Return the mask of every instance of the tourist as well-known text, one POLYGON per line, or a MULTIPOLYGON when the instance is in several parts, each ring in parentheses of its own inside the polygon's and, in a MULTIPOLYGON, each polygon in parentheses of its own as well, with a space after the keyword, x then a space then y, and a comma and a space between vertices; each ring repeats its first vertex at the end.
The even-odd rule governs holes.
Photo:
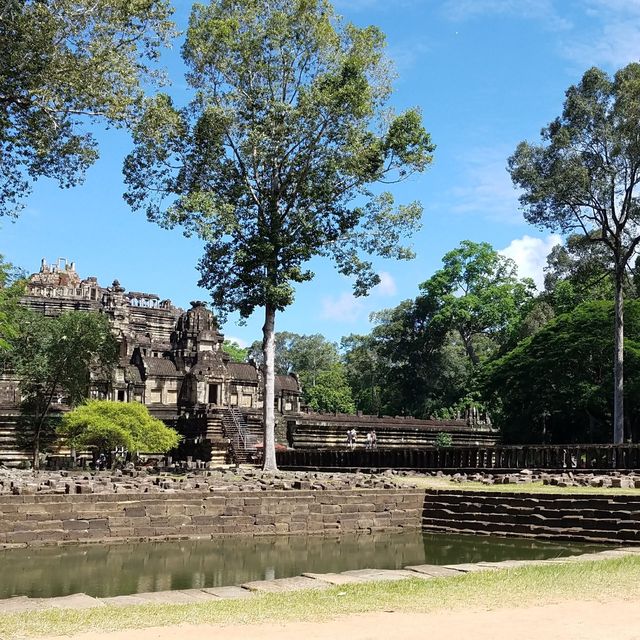
POLYGON ((350 449, 352 449, 352 431, 353 430, 349 429, 347 431, 347 447, 350 449))
POLYGON ((371 449, 372 447, 372 431, 370 431, 367 433, 366 440, 366 447, 367 449, 371 449))
POLYGON ((377 447, 377 436, 375 430, 372 429, 370 433, 371 437, 371 448, 374 449, 377 447))
POLYGON ((350 431, 350 447, 353 451, 356 447, 357 433, 354 427, 350 431))

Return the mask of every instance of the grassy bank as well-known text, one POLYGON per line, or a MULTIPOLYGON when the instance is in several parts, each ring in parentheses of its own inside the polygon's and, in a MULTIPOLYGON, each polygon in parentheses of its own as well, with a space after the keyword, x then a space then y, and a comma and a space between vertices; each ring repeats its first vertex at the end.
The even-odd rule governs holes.
POLYGON ((304 591, 287 594, 269 594, 246 600, 224 600, 191 605, 153 605, 122 607, 105 607, 81 610, 53 610, 0 616, 0 638, 5 640, 43 635, 61 635, 93 630, 105 631, 185 623, 253 623, 290 620, 319 620, 340 615, 384 610, 426 612, 444 609, 514 607, 558 602, 564 600, 609 600, 613 598, 631 599, 640 597, 640 556, 631 556, 618 559, 560 565, 547 565, 462 575, 454 578, 427 580, 419 579, 389 583, 374 583, 337 587, 324 591, 304 591))

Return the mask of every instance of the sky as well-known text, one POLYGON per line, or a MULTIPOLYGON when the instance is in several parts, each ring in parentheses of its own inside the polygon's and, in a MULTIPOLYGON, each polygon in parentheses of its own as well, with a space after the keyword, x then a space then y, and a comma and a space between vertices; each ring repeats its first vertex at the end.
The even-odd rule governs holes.
MULTIPOLYGON (((442 256, 465 239, 488 242, 519 265, 519 274, 541 282, 546 255, 562 239, 548 230, 535 229, 524 221, 505 164, 520 141, 538 142, 541 128, 561 113, 565 90, 578 81, 587 69, 595 65, 610 73, 640 57, 640 0, 335 0, 336 11, 358 26, 377 25, 387 34, 387 48, 398 74, 390 104, 398 111, 418 105, 436 147, 433 165, 425 172, 391 189, 398 204, 419 200, 424 208, 422 228, 411 240, 417 258, 409 262, 374 261, 382 282, 365 298, 353 298, 350 281, 336 272, 329 261, 318 259, 310 263, 316 278, 297 287, 295 303, 276 318, 276 330, 307 334, 320 333, 333 342, 350 333, 366 333, 371 329, 370 314, 416 296, 419 286, 440 267, 442 256)), ((143 213, 133 213, 123 200, 122 160, 132 147, 126 132, 110 129, 97 132, 102 158, 88 171, 84 185, 65 191, 45 179, 37 184, 17 222, 0 222, 0 252, 11 262, 30 273, 38 270, 42 257, 51 262, 61 256, 75 261, 80 277, 96 276, 103 287, 118 279, 127 290, 155 293, 186 309, 192 300, 209 300, 208 292, 198 288, 196 265, 203 249, 200 240, 181 236, 180 230, 164 230, 147 221, 143 213)), ((222 329, 226 336, 244 345, 261 338, 262 312, 258 309, 244 326, 232 315, 222 329)), ((179 38, 163 57, 173 84, 168 90, 179 99, 186 97, 179 38)), ((190 2, 175 0, 177 25, 185 27, 190 9, 190 2)))

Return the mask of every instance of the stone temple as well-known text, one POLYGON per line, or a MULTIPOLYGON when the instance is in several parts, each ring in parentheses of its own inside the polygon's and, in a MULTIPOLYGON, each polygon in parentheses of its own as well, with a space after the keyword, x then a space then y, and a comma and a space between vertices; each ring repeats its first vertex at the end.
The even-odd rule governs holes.
MULTIPOLYGON (((263 379, 261 368, 254 362, 234 363, 222 348, 224 337, 220 332, 215 315, 201 302, 193 302, 186 312, 154 294, 128 291, 116 280, 108 287, 102 287, 95 277, 80 278, 73 263, 62 258, 49 265, 43 258, 39 272, 28 277, 22 304, 43 315, 55 316, 68 311, 103 312, 108 318, 119 345, 119 361, 109 384, 104 380, 92 379, 90 397, 145 404, 153 415, 179 430, 185 438, 178 455, 190 455, 204 459, 243 461, 256 453, 262 439, 263 379)), ((422 447, 433 443, 437 434, 443 431, 451 433, 455 444, 494 444, 498 437, 494 428, 475 419, 441 421, 372 416, 312 413, 302 404, 302 390, 296 375, 277 375, 275 382, 276 438, 279 443, 304 449, 345 448, 347 430, 356 429, 363 439, 366 432, 375 428, 379 447, 422 447)), ((18 382, 10 371, 0 372, 0 463, 17 464, 30 458, 19 428, 20 396, 18 382)), ((54 413, 67 410, 63 396, 55 398, 54 413)))
MULTIPOLYGON (((73 263, 60 258, 51 266, 43 259, 39 272, 28 277, 23 304, 44 315, 53 316, 70 311, 101 312, 108 317, 119 346, 119 363, 109 386, 104 381, 92 380, 91 397, 124 402, 139 402, 145 404, 153 415, 174 426, 178 425, 196 440, 209 440, 215 444, 227 441, 223 423, 227 420, 247 433, 255 444, 259 437, 263 402, 261 369, 256 363, 234 363, 222 348, 224 337, 220 332, 215 316, 202 302, 193 302, 187 312, 173 305, 170 300, 161 300, 156 294, 128 291, 116 280, 108 287, 101 286, 95 277, 80 278, 73 263)), ((296 375, 276 376, 275 410, 279 415, 299 413, 301 391, 296 375)), ((0 401, 4 405, 19 405, 19 392, 17 382, 4 376, 0 401)), ((63 409, 64 399, 59 398, 59 406, 63 409)))

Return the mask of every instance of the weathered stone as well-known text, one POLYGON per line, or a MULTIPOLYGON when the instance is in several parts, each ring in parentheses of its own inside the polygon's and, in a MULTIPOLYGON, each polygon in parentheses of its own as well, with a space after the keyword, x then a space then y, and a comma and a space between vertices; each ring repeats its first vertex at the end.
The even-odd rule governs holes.
POLYGON ((438 565, 432 565, 426 564, 424 565, 419 565, 407 566, 406 569, 408 571, 427 575, 434 578, 445 577, 449 577, 462 575, 462 572, 453 568, 450 568, 438 565))
POLYGON ((260 581, 254 581, 243 584, 241 587, 250 591, 276 593, 302 590, 309 589, 325 589, 331 586, 327 583, 304 576, 301 576, 260 581))

